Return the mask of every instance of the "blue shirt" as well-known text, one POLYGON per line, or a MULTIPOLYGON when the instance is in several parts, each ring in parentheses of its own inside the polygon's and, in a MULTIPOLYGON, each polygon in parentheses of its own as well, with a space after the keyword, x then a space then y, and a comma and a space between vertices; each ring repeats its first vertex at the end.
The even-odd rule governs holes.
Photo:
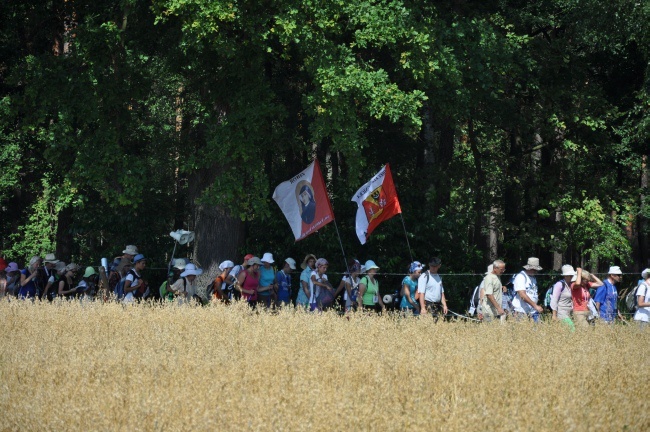
MULTIPOLYGON (((261 266, 260 269, 260 278, 259 287, 265 287, 273 284, 275 280, 275 272, 272 266, 268 268, 261 266)), ((264 291, 257 294, 262 296, 270 295, 272 291, 264 291)))
POLYGON ((595 302, 600 303, 600 317, 607 322, 615 320, 617 313, 617 302, 618 296, 616 286, 610 283, 609 279, 605 279, 604 284, 597 289, 594 299, 595 302))
MULTIPOLYGON (((19 294, 19 298, 34 298, 36 295, 36 286, 33 278, 24 286, 20 287, 19 294)), ((26 278, 30 277, 31 274, 27 268, 21 270, 21 274, 25 275, 26 278)))
POLYGON ((289 274, 285 274, 283 270, 282 270, 277 273, 276 278, 278 285, 278 301, 282 302, 289 303, 291 299, 291 278, 289 274))
POLYGON ((309 303, 309 299, 305 293, 302 284, 303 281, 307 283, 307 286, 309 286, 309 282, 312 269, 307 266, 302 272, 300 277, 299 290, 296 302, 301 305, 306 305, 309 303))
MULTIPOLYGON (((415 302, 415 294, 417 290, 418 280, 413 280, 410 276, 406 276, 402 282, 402 289, 399 291, 403 291, 404 284, 409 287, 411 299, 415 302)), ((406 296, 402 296, 400 307, 403 308, 407 308, 414 309, 413 305, 407 300, 406 296)))

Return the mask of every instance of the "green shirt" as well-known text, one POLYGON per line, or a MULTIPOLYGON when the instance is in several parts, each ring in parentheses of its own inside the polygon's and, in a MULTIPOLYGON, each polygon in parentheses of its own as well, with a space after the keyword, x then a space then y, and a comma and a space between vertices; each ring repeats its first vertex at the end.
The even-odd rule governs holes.
POLYGON ((375 278, 374 282, 371 282, 369 277, 367 276, 363 278, 360 283, 366 285, 366 290, 363 295, 362 302, 363 305, 372 306, 378 302, 373 298, 378 295, 379 291, 378 286, 378 282, 375 278))

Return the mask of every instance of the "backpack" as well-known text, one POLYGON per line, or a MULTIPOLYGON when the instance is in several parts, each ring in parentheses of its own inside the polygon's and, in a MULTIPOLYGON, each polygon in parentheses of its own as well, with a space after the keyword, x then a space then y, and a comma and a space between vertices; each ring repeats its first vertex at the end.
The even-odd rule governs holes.
MULTIPOLYGON (((544 305, 547 309, 551 310, 551 302, 553 291, 553 290, 555 283, 549 287, 546 292, 544 301, 544 305)), ((567 285, 566 283, 562 283, 562 287, 560 292, 560 296, 567 285)))
POLYGON ((174 300, 174 295, 172 291, 167 291, 168 282, 166 279, 161 285, 159 289, 159 292, 161 300, 165 300, 172 301, 174 300))
MULTIPOLYGON (((126 278, 129 274, 133 275, 134 280, 143 280, 139 277, 138 277, 134 270, 130 270, 126 276, 122 277, 116 286, 114 292, 118 300, 122 300, 125 296, 124 289, 126 278)), ((148 287, 142 282, 135 291, 131 291, 134 298, 145 298, 149 291, 148 287)))
MULTIPOLYGON (((626 296, 625 301, 627 308, 630 313, 635 313, 638 309, 638 293, 640 286, 645 284, 641 279, 635 289, 630 291, 626 296)), ((646 290, 649 288, 646 285, 646 290)))
MULTIPOLYGON (((212 298, 214 296, 215 299, 222 299, 217 288, 222 286, 225 282, 220 273, 206 288, 206 293, 208 298, 212 298)), ((223 292, 224 299, 228 300, 231 297, 230 292, 232 289, 232 285, 226 287, 222 290, 223 292)))
POLYGON ((126 275, 120 279, 120 280, 115 287, 114 292, 115 295, 118 300, 122 300, 124 297, 124 287, 126 279, 126 275))
POLYGON ((480 284, 476 286, 470 299, 470 303, 469 314, 471 316, 473 316, 480 304, 480 284))

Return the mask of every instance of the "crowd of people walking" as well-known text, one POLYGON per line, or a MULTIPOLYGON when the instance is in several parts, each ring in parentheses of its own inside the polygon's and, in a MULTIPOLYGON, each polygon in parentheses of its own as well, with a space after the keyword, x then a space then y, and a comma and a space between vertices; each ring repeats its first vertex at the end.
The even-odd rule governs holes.
MULTIPOLYGON (((50 253, 43 258, 34 255, 22 270, 16 262, 7 262, 0 258, 0 296, 51 301, 58 297, 86 300, 116 300, 128 303, 152 297, 179 303, 196 303, 245 301, 253 308, 281 308, 292 304, 293 294, 292 275, 297 272, 298 263, 292 257, 276 263, 272 253, 266 251, 261 258, 248 253, 240 265, 228 260, 221 262, 217 276, 206 285, 198 285, 197 277, 204 271, 184 258, 173 259, 169 266, 168 277, 155 292, 142 276, 148 260, 134 245, 129 245, 110 264, 82 269, 75 263, 64 263, 50 253)), ((611 323, 620 318, 618 288, 622 274, 620 267, 612 265, 603 281, 585 269, 562 265, 561 278, 548 289, 542 305, 536 276, 542 268, 538 258, 531 257, 507 284, 500 278, 506 272, 506 263, 499 259, 490 264, 480 285, 476 287, 468 313, 483 322, 529 319, 537 323, 546 305, 553 318, 570 326, 586 327, 597 319, 604 323, 611 323)), ((449 314, 443 281, 439 271, 442 265, 441 258, 433 257, 424 265, 417 261, 411 262, 394 299, 391 295, 382 297, 377 276, 380 267, 371 259, 362 264, 356 259, 348 260, 346 272, 335 289, 327 275, 329 264, 326 259, 307 253, 300 265, 295 305, 313 312, 332 308, 338 300, 344 313, 360 310, 381 314, 389 307, 398 309, 406 316, 430 315, 436 320, 449 314)), ((644 328, 650 320, 650 268, 643 271, 627 307, 634 312, 634 319, 644 328)))

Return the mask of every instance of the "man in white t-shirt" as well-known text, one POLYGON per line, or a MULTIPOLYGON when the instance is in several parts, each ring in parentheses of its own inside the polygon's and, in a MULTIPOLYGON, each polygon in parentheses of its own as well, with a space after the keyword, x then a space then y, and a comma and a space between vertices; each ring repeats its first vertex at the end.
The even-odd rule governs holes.
POLYGON ((516 275, 513 283, 516 294, 512 302, 516 316, 519 318, 530 316, 535 322, 539 322, 540 313, 543 311, 543 308, 537 304, 538 298, 538 287, 535 275, 543 268, 539 264, 539 259, 535 257, 528 258, 527 264, 522 267, 525 269, 516 275))
POLYGON ((418 280, 418 285, 417 292, 419 293, 420 311, 427 310, 437 321, 441 308, 444 317, 448 312, 442 279, 438 273, 441 265, 441 258, 434 257, 429 260, 429 270, 421 274, 418 280))
POLYGON ((637 297, 637 310, 634 316, 634 320, 638 322, 642 329, 643 328, 649 325, 650 317, 650 268, 646 268, 642 273, 643 282, 640 283, 636 290, 635 296, 637 297))

